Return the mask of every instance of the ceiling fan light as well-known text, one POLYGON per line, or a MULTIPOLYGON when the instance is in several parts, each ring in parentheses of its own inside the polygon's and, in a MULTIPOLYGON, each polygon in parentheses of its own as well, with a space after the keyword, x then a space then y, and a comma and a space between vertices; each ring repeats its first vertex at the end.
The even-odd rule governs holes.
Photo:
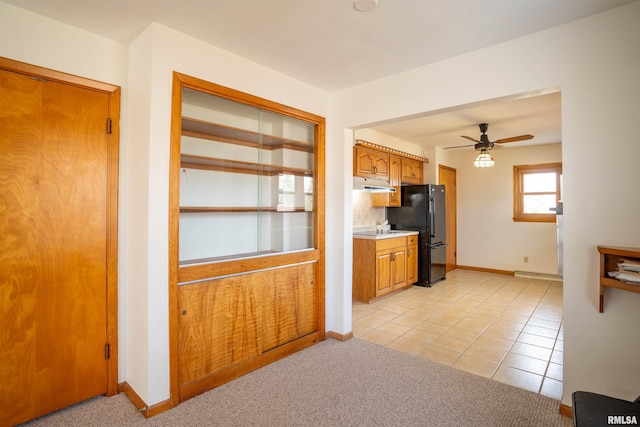
POLYGON ((365 12, 370 11, 376 8, 378 4, 378 0, 354 0, 353 5, 354 9, 361 12, 365 12))
POLYGON ((474 166, 478 168, 493 167, 494 165, 494 159, 491 155, 486 149, 482 149, 480 153, 476 158, 474 162, 474 166))

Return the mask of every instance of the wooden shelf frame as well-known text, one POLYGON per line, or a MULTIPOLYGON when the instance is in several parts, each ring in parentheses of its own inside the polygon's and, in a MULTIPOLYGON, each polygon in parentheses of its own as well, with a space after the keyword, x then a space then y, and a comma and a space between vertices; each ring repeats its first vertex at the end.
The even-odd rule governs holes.
POLYGON ((314 144, 287 138, 256 132, 222 125, 188 117, 182 117, 182 135, 246 146, 256 148, 260 148, 269 150, 282 149, 284 148, 312 153, 314 150, 314 144))
POLYGON ((601 314, 604 310, 604 289, 608 287, 620 289, 631 292, 640 294, 640 285, 627 284, 617 279, 609 277, 607 273, 611 271, 618 271, 618 262, 622 259, 626 259, 640 262, 640 248, 634 247, 602 246, 598 245, 597 249, 600 255, 600 276, 599 283, 600 287, 599 308, 601 314))
POLYGON ((286 174, 298 176, 313 176, 313 172, 311 169, 297 168, 283 166, 249 162, 210 157, 187 154, 181 154, 180 159, 180 164, 181 168, 206 170, 215 171, 272 176, 282 174, 286 174))
POLYGON ((269 206, 261 207, 221 207, 199 206, 180 206, 180 213, 220 213, 229 212, 240 213, 263 212, 288 213, 299 213, 304 212, 313 213, 313 211, 309 211, 302 207, 296 207, 290 210, 284 209, 279 209, 276 207, 269 206))

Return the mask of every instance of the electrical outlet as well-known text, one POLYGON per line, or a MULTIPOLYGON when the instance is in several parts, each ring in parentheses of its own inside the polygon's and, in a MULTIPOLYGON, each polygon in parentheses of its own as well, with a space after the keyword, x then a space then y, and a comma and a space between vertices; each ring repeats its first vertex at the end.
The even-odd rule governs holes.
POLYGON ((523 261, 524 263, 528 263, 529 261, 529 260, 528 256, 524 256, 523 261))

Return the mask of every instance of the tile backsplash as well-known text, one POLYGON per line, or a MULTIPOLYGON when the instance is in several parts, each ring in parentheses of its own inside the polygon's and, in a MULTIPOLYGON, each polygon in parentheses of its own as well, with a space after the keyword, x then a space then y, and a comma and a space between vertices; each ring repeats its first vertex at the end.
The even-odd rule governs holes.
POLYGON ((358 190, 353 190, 353 227, 360 227, 375 226, 383 223, 385 219, 385 207, 372 207, 371 193, 366 191, 358 190))

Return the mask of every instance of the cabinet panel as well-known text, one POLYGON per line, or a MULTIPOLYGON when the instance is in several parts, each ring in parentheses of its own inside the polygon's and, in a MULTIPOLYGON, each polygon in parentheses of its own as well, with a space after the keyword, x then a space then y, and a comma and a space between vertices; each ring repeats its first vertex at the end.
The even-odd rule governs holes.
POLYGON ((310 263, 293 267, 271 270, 269 279, 265 284, 265 293, 262 330, 263 336, 263 351, 267 351, 297 338, 308 334, 316 330, 316 316, 317 312, 316 293, 314 268, 315 264, 310 263))
POLYGON ((392 282, 392 251, 390 250, 376 251, 376 266, 375 277, 376 289, 375 296, 380 296, 392 290, 393 283, 392 282))
POLYGON ((387 181, 389 180, 389 167, 390 155, 362 147, 356 146, 354 149, 354 175, 362 177, 379 179, 387 181))
POLYGON ((262 352, 262 346, 260 330, 261 314, 258 309, 259 303, 264 300, 264 288, 270 272, 219 279, 180 287, 178 304, 180 316, 179 341, 180 362, 179 369, 179 384, 185 385, 229 366, 236 365, 255 357, 262 352))
POLYGON ((394 156, 390 156, 389 165, 389 185, 394 186, 397 192, 383 193, 371 193, 372 206, 381 207, 397 207, 401 206, 401 175, 402 177, 401 158, 394 156))
POLYGON ((403 158, 402 161, 402 182, 409 184, 423 184, 423 165, 420 161, 403 158))
POLYGON ((407 260, 407 256, 406 247, 400 247, 393 250, 391 263, 392 267, 391 281, 392 279, 392 289, 397 289, 406 286, 407 260))

